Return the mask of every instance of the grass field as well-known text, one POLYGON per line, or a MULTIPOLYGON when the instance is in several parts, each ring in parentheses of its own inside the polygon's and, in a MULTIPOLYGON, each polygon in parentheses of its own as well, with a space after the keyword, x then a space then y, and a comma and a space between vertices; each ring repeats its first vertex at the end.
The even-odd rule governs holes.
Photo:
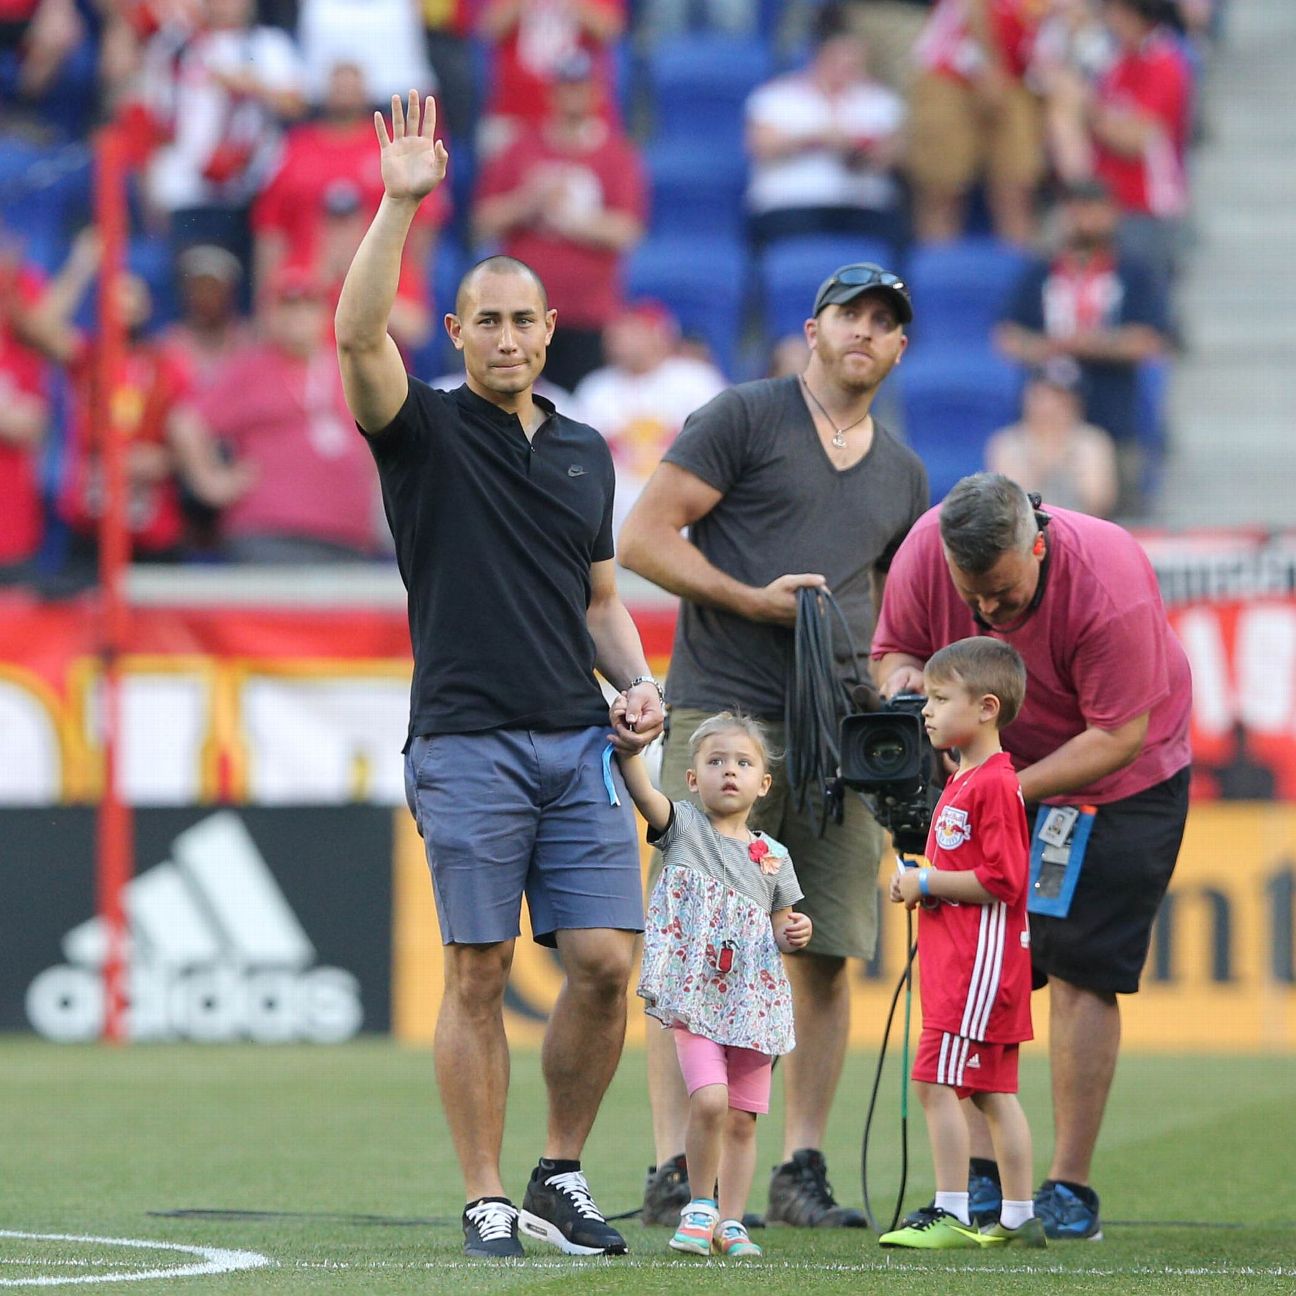
MULTIPOLYGON (((624 1225, 632 1255, 623 1259, 571 1261, 550 1250, 505 1265, 462 1259, 459 1180, 435 1100, 430 1054, 376 1041, 336 1048, 196 1047, 70 1048, 0 1037, 0 1288, 53 1287, 104 1293, 344 1293, 348 1294, 761 1292, 776 1296, 795 1293, 1290 1292, 1296 1289, 1296 1064, 1289 1058, 1126 1057, 1122 1062, 1097 1172, 1107 1240, 1052 1246, 1048 1251, 920 1256, 882 1252, 868 1232, 767 1230, 759 1268, 677 1258, 665 1249, 666 1231, 624 1225), (185 1275, 169 1271, 205 1264, 194 1248, 256 1253, 270 1262, 257 1269, 185 1275), (53 1240, 16 1234, 64 1235, 91 1241, 53 1240), (164 1275, 132 1282, 120 1277, 153 1271, 164 1275)), ((631 1052, 619 1070, 584 1163, 600 1202, 609 1213, 636 1206, 651 1148, 641 1053, 631 1052)), ((544 1108, 536 1056, 516 1056, 505 1155, 506 1182, 519 1193, 540 1146, 544 1108)), ((859 1202, 859 1142, 872 1058, 852 1056, 827 1147, 839 1199, 859 1202)), ((898 1181, 897 1091, 891 1082, 870 1168, 874 1208, 889 1212, 898 1181)), ((1036 1049, 1024 1064, 1023 1099, 1035 1120, 1038 1164, 1044 1166, 1049 1145, 1045 1071, 1036 1049)), ((927 1201, 932 1185, 920 1113, 911 1124, 911 1174, 906 1206, 927 1201)), ((761 1123, 761 1165, 778 1159, 777 1116, 761 1123)), ((213 1252, 210 1269, 233 1262, 213 1252)))

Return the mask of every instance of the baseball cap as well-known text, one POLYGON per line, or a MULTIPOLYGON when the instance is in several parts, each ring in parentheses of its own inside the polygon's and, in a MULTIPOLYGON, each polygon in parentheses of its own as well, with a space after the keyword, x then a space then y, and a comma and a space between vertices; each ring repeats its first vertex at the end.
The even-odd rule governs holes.
POLYGON ((565 55, 558 61, 553 70, 553 80, 560 82, 575 82, 589 80, 594 75, 594 62, 589 52, 582 48, 575 48, 565 55))
POLYGON ((330 182, 323 191, 322 204, 327 216, 344 217, 353 215, 360 209, 363 199, 359 186, 348 178, 339 178, 330 182))
POLYGON ((1064 184, 1059 191, 1062 201, 1108 201, 1113 197, 1108 183, 1097 177, 1089 177, 1064 184))
POLYGON ((178 257, 178 269, 184 278, 212 278, 228 284, 236 284, 242 279, 242 265, 234 254, 221 246, 213 244, 200 244, 187 247, 178 257))
POLYGON ((815 299, 812 313, 816 318, 827 305, 846 303, 868 290, 882 292, 891 302, 901 323, 907 324, 913 320, 913 308, 908 288, 902 279, 877 264, 868 262, 851 264, 840 267, 820 285, 815 299))
POLYGON ((276 302, 288 302, 323 299, 323 288, 317 277, 307 267, 290 265, 280 268, 271 278, 268 291, 270 299, 276 302))
POLYGON ((679 330, 679 323, 674 314, 661 302, 655 299, 641 298, 632 301, 626 305, 617 318, 636 321, 677 334, 679 330))

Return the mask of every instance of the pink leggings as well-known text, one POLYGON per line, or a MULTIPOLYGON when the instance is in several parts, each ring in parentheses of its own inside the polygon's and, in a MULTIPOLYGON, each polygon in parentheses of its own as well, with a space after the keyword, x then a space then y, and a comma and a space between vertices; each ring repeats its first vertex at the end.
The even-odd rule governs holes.
POLYGON ((676 1025, 671 1027, 686 1088, 690 1096, 705 1085, 722 1084, 728 1086, 728 1104, 730 1108, 760 1114, 769 1112, 773 1056, 751 1049, 721 1045, 691 1032, 683 1026, 676 1025))

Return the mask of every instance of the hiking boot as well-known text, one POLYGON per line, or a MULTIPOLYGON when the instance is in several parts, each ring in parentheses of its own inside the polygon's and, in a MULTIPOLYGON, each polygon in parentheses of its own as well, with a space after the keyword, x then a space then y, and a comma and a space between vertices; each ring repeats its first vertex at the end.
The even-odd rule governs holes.
POLYGON ((790 1161, 773 1167, 765 1223, 817 1228, 842 1227, 865 1228, 867 1223, 862 1211, 838 1205, 826 1176, 826 1161, 818 1149, 797 1149, 790 1161))
POLYGON ((998 1222, 981 1229, 981 1239, 984 1246, 1015 1246, 1031 1248, 1046 1248, 1047 1242, 1043 1222, 1037 1217, 1032 1216, 1016 1228, 1011 1229, 998 1222))
POLYGON ((1034 1207, 1036 1215, 1042 1222, 1045 1234, 1049 1239, 1066 1240, 1102 1240, 1098 1195, 1089 1188, 1083 1196, 1059 1181, 1045 1179, 1034 1195, 1034 1207))
POLYGON ((728 1258, 760 1257, 763 1253, 762 1248, 751 1239, 743 1223, 734 1219, 728 1219, 720 1222, 715 1231, 712 1244, 715 1252, 728 1258))
POLYGON ((1002 1207, 1002 1189, 999 1181, 990 1175, 970 1171, 968 1179, 968 1209, 971 1223, 979 1228, 995 1223, 999 1218, 1002 1207))
POLYGON ((922 1208, 908 1217, 903 1228, 881 1235, 879 1242, 880 1246, 916 1249, 978 1249, 983 1245, 981 1235, 974 1229, 964 1224, 955 1216, 940 1208, 922 1208))
POLYGON ((540 1166, 533 1171, 525 1193, 518 1226, 522 1234, 551 1244, 568 1255, 623 1255, 628 1251, 622 1235, 609 1225, 593 1200, 583 1173, 578 1170, 546 1174, 540 1166))
POLYGON ((714 1206, 698 1201, 690 1201, 680 1215, 677 1229, 669 1243, 670 1248, 686 1253, 707 1256, 711 1254, 715 1232, 718 1222, 718 1211, 714 1206))
POLYGON ((691 1199, 685 1155, 679 1154, 661 1165, 650 1167, 646 1176, 643 1203, 640 1214, 641 1223, 646 1226, 673 1226, 678 1222, 681 1212, 691 1199))
POLYGON ((462 1218, 464 1234, 464 1255, 472 1257, 497 1258, 519 1258, 525 1255, 518 1236, 518 1209, 505 1198, 482 1198, 466 1206, 462 1218))

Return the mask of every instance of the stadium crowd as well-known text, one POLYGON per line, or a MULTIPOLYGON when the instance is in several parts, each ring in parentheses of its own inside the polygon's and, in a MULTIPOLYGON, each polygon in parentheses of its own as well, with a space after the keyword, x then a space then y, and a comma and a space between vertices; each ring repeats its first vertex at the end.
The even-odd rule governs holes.
POLYGON ((1058 502, 1134 519, 1153 502, 1166 438, 1164 393, 1177 347, 1173 287, 1190 247, 1188 161, 1200 127, 1197 92, 1225 0, 712 0, 260 0, 0 0, 0 423, 0 580, 55 592, 92 582, 99 505, 95 284, 91 144, 102 125, 115 122, 128 146, 131 228, 122 305, 130 336, 110 401, 129 438, 130 519, 137 559, 164 561, 391 560, 372 472, 360 472, 329 336, 341 280, 383 192, 373 154, 372 110, 414 85, 437 93, 451 159, 448 192, 425 205, 407 246, 391 328, 412 372, 446 385, 461 381, 440 321, 464 268, 499 250, 538 267, 560 319, 546 374, 561 407, 605 433, 618 465, 621 517, 689 413, 726 384, 795 365, 806 300, 834 264, 871 259, 905 275, 919 311, 912 347, 882 414, 925 460, 935 497, 987 462, 1058 502))

